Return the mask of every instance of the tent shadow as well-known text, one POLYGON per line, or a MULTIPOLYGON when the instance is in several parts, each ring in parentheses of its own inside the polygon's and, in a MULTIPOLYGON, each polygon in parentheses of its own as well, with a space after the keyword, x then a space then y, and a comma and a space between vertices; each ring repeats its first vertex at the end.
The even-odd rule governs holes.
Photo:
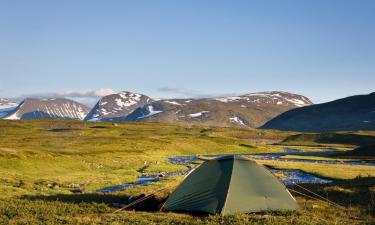
POLYGON ((21 199, 24 199, 32 201, 39 201, 37 200, 46 201, 56 201, 68 203, 104 203, 110 205, 114 203, 126 203, 128 200, 130 196, 122 195, 103 194, 99 193, 82 193, 84 194, 78 193, 80 194, 61 194, 51 195, 45 196, 47 195, 25 195, 21 196, 21 199))
MULTIPOLYGON (((144 193, 138 196, 118 195, 113 194, 91 193, 80 193, 78 194, 59 194, 46 196, 44 195, 24 195, 20 197, 22 199, 32 201, 60 202, 77 204, 82 203, 90 203, 105 204, 110 207, 115 208, 120 208, 125 206, 145 196, 144 193)), ((150 212, 159 211, 162 205, 166 199, 158 199, 153 196, 133 206, 128 208, 128 210, 142 211, 146 211, 150 212)))

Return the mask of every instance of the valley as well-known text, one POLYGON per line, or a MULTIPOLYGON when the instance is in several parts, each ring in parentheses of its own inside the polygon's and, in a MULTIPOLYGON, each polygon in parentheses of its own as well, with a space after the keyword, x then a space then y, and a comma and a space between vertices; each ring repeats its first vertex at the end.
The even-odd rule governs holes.
MULTIPOLYGON (((375 133, 371 131, 320 133, 305 133, 219 127, 196 125, 176 125, 151 122, 141 123, 87 122, 54 119, 23 121, 0 120, 0 222, 5 223, 21 224, 26 221, 33 223, 41 221, 51 224, 129 223, 148 224, 152 223, 167 224, 177 220, 181 223, 198 224, 214 224, 251 222, 255 224, 291 224, 369 224, 374 222, 375 170, 371 160, 364 161, 358 158, 358 154, 351 155, 351 150, 363 145, 374 143, 375 133), (213 215, 201 217, 183 213, 156 212, 151 203, 142 204, 131 210, 112 214, 119 205, 124 205, 130 196, 151 193, 162 188, 167 188, 155 196, 157 204, 162 203, 167 195, 180 183, 189 167, 196 167, 203 161, 221 154, 243 154, 272 169, 276 176, 285 181, 292 176, 302 175, 301 185, 322 195, 344 207, 339 209, 324 202, 292 192, 301 208, 295 212, 270 212, 265 215, 253 214, 243 214, 224 217, 213 215), (145 182, 101 193, 98 190, 123 184, 137 182, 142 175, 150 178, 157 176, 156 182, 145 182), (310 175, 331 182, 302 182, 310 175), (183 160, 178 156, 190 156, 195 161, 183 160)), ((292 183, 285 182, 288 188, 300 192, 304 192, 292 183)))

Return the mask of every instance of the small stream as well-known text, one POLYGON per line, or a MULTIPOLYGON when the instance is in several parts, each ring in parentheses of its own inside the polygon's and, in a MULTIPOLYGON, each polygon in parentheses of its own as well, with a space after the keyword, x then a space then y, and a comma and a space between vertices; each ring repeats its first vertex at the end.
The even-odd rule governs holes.
POLYGON ((139 176, 136 182, 129 183, 125 183, 120 185, 108 187, 98 190, 95 192, 106 193, 107 193, 119 191, 130 187, 139 186, 145 185, 145 184, 158 181, 161 178, 157 177, 145 177, 141 176, 140 178, 139 176))
POLYGON ((301 162, 310 163, 331 164, 346 165, 350 165, 357 166, 355 165, 371 166, 375 166, 375 162, 373 161, 367 161, 351 160, 353 161, 347 160, 349 161, 343 160, 322 160, 304 159, 300 159, 282 158, 282 156, 290 155, 301 156, 320 156, 324 157, 327 156, 327 153, 332 153, 336 151, 335 149, 327 149, 321 152, 303 152, 296 149, 288 148, 284 148, 284 152, 270 153, 263 153, 247 154, 243 154, 241 155, 257 157, 254 159, 259 160, 273 160, 287 162, 301 162))
MULTIPOLYGON (((287 185, 291 185, 295 183, 299 183, 322 184, 330 183, 333 181, 332 180, 320 178, 320 177, 298 170, 289 169, 277 169, 271 168, 273 169, 268 169, 275 175, 281 175, 278 177, 282 176, 279 178, 283 183, 287 185)), ((196 161, 200 159, 195 156, 177 156, 173 157, 169 158, 170 163, 174 164, 183 165, 190 165, 196 161)), ((223 156, 225 155, 203 155, 206 157, 218 157, 223 156)), ((250 156, 254 154, 238 154, 241 155, 250 156)), ((273 158, 273 160, 278 160, 275 158, 273 158)), ((267 153, 270 154, 275 154, 273 153, 267 153)))
MULTIPOLYGON (((199 158, 195 156, 175 156, 167 158, 170 163, 179 165, 186 166, 188 170, 181 172, 168 172, 153 174, 143 174, 138 178, 136 182, 126 183, 120 185, 108 187, 98 190, 96 192, 108 193, 122 190, 131 187, 141 186, 152 182, 156 182, 164 178, 168 177, 188 174, 192 170, 191 165, 195 162, 199 160, 199 158)), ((284 152, 272 153, 241 154, 245 156, 256 157, 256 160, 272 160, 290 162, 298 162, 315 163, 328 164, 355 165, 375 166, 375 162, 357 161, 349 161, 327 160, 296 159, 281 158, 282 156, 289 155, 304 155, 308 156, 314 154, 310 152, 301 152, 301 151, 289 148, 284 148, 284 152)), ((278 169, 270 168, 270 171, 278 177, 285 185, 292 185, 296 183, 322 184, 331 183, 333 180, 326 179, 298 170, 278 169)), ((221 155, 203 155, 206 157, 215 157, 224 156, 225 154, 221 155)), ((328 149, 322 153, 326 153, 335 149, 328 149)))

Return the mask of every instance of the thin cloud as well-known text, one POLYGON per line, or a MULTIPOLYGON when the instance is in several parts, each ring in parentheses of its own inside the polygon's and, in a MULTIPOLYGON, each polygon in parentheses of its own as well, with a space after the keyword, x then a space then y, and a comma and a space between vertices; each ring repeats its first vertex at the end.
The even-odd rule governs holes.
POLYGON ((158 92, 168 94, 173 96, 170 97, 174 98, 176 97, 189 98, 214 98, 218 97, 237 96, 241 94, 237 93, 203 93, 199 91, 190 90, 182 88, 177 87, 173 87, 167 86, 168 87, 163 87, 157 88, 157 90, 158 92))
POLYGON ((76 90, 70 90, 56 93, 52 93, 56 96, 67 97, 79 98, 82 97, 101 97, 112 94, 116 93, 113 89, 107 88, 99 88, 101 89, 94 90, 90 89, 76 90))
POLYGON ((113 89, 107 88, 102 88, 98 89, 90 89, 72 90, 68 90, 60 92, 40 93, 19 96, 11 99, 14 101, 18 101, 19 102, 26 98, 30 97, 39 98, 68 98, 86 105, 91 106, 95 104, 101 97, 112 94, 116 93, 113 89))
POLYGON ((161 87, 157 89, 158 92, 172 94, 176 95, 181 95, 186 97, 190 97, 195 95, 197 93, 196 91, 188 90, 183 88, 175 87, 161 87))

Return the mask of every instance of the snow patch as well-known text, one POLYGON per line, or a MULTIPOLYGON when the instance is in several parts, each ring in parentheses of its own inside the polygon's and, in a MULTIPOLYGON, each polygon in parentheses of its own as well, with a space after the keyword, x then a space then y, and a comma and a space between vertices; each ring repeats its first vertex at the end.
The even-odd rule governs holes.
POLYGON ((247 126, 246 125, 243 120, 242 120, 238 117, 237 116, 229 118, 229 121, 233 123, 237 123, 243 126, 247 126))
POLYGON ((226 103, 236 101, 244 99, 242 98, 244 97, 242 97, 234 96, 230 97, 216 98, 215 100, 226 103))
POLYGON ((123 108, 123 107, 127 107, 137 104, 137 101, 133 99, 128 99, 125 101, 122 100, 124 99, 115 99, 116 104, 120 107, 123 108))
POLYGON ((301 107, 309 104, 307 104, 307 103, 302 100, 298 99, 293 99, 285 98, 285 100, 290 102, 297 106, 297 107, 301 107))
POLYGON ((173 104, 174 105, 178 105, 180 106, 183 105, 175 101, 172 101, 164 100, 165 103, 173 104))
POLYGON ((17 112, 16 112, 12 114, 4 118, 4 119, 11 120, 20 120, 20 117, 17 116, 17 112))
POLYGON ((194 117, 193 118, 202 116, 204 114, 210 112, 208 111, 203 111, 199 112, 187 115, 190 117, 194 117))
POLYGON ((122 98, 116 98, 115 100, 116 104, 120 107, 118 110, 121 110, 122 108, 131 106, 136 104, 140 101, 142 96, 141 94, 125 92, 120 92, 118 95, 122 98))

